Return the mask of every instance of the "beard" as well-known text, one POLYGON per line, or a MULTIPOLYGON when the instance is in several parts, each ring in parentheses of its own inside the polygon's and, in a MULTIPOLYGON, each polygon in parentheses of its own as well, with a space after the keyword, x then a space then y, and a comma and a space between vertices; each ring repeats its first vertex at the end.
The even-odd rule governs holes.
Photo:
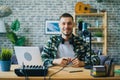
POLYGON ((70 36, 72 34, 72 30, 70 33, 63 33, 63 32, 61 33, 65 36, 70 36))

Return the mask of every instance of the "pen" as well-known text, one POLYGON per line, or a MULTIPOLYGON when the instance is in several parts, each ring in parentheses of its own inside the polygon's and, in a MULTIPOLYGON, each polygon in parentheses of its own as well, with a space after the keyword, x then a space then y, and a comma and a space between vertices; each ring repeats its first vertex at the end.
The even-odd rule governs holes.
POLYGON ((79 72, 83 72, 83 70, 78 70, 74 71, 68 71, 71 73, 79 72))

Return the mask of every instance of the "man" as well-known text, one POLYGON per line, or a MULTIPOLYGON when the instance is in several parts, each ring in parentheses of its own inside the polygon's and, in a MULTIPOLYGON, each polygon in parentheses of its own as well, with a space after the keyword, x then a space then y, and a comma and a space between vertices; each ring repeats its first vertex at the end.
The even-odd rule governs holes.
POLYGON ((70 14, 66 13, 65 13, 61 15, 60 18, 59 24, 61 32, 61 35, 55 36, 57 35, 52 36, 45 47, 44 48, 42 54, 42 58, 45 63, 45 65, 49 66, 56 65, 65 66, 71 63, 72 63, 72 66, 77 67, 79 67, 87 65, 96 65, 100 63, 100 61, 97 55, 93 53, 91 53, 92 58, 91 56, 90 58, 90 49, 87 42, 86 44, 81 37, 74 36, 72 33, 74 25, 74 21, 72 16, 70 14))

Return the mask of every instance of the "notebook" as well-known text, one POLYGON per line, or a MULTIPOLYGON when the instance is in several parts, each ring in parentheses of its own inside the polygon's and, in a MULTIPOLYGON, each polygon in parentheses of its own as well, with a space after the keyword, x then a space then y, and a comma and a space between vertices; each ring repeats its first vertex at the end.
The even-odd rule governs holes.
POLYGON ((15 46, 14 48, 16 56, 18 63, 18 64, 22 66, 23 64, 26 65, 43 65, 40 53, 39 47, 35 47, 25 46, 15 46))

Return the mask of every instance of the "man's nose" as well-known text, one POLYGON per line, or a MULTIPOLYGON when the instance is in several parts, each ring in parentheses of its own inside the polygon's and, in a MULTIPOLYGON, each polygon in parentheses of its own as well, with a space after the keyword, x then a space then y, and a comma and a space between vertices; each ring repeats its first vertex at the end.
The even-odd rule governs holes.
POLYGON ((68 26, 68 24, 65 24, 65 28, 69 27, 68 26))

